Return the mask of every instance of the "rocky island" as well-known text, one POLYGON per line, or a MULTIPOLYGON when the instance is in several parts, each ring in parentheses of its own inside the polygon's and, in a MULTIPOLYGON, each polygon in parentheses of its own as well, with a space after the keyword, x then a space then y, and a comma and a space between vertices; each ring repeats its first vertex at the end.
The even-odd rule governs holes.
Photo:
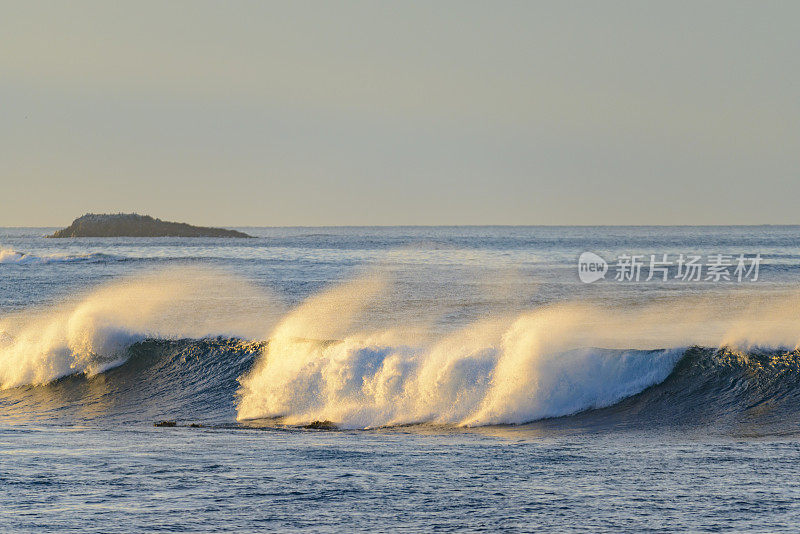
POLYGON ((117 214, 86 214, 74 220, 71 225, 46 237, 53 238, 98 237, 215 237, 248 238, 253 236, 234 230, 210 227, 195 226, 183 223, 165 221, 145 215, 121 213, 117 214))

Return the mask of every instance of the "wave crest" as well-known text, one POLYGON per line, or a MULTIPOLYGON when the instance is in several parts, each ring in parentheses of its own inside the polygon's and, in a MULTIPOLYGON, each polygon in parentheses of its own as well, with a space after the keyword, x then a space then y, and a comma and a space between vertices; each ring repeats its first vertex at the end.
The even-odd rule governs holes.
POLYGON ((21 252, 11 249, 0 249, 0 264, 18 264, 22 265, 31 264, 43 264, 73 262, 83 262, 104 261, 114 257, 107 254, 99 253, 75 254, 58 253, 43 255, 38 255, 21 252))
MULTIPOLYGON (((704 395, 708 380, 715 380, 714 395, 723 398, 731 392, 748 402, 772 398, 772 377, 791 376, 796 387, 796 356, 760 358, 752 346, 797 346, 800 333, 796 319, 800 298, 797 294, 684 298, 626 307, 584 302, 555 304, 516 314, 499 315, 446 334, 415 324, 412 330, 402 314, 406 296, 394 302, 388 278, 366 277, 320 292, 286 314, 256 287, 227 275, 193 269, 178 269, 121 280, 53 310, 27 312, 0 322, 0 388, 47 383, 66 375, 96 375, 124 362, 136 351, 172 347, 150 341, 225 335, 247 340, 269 340, 247 349, 247 360, 238 360, 233 372, 224 367, 232 362, 221 356, 198 377, 183 377, 180 358, 170 362, 169 372, 176 376, 153 396, 199 380, 215 390, 214 403, 225 397, 229 408, 234 397, 234 378, 238 376, 237 419, 241 421, 275 418, 290 425, 329 420, 341 427, 359 428, 427 422, 469 426, 527 422, 597 409, 648 401, 653 410, 665 411, 664 395, 649 395, 654 391, 669 391, 669 398, 686 399, 685 408, 713 404, 704 395), (689 346, 741 348, 724 353, 725 357, 681 358, 689 346), (227 386, 215 387, 220 375, 227 386), (692 373, 684 374, 689 361, 692 373)), ((142 385, 142 379, 130 379, 140 368, 125 364, 125 372, 109 371, 104 373, 142 385)), ((226 343, 199 344, 190 352, 228 351, 226 343)))
POLYGON ((669 375, 684 351, 680 349, 654 351, 585 349, 543 355, 526 365, 519 363, 515 380, 502 380, 499 370, 515 349, 509 345, 464 347, 462 351, 440 359, 441 347, 388 346, 350 338, 343 341, 324 343, 300 340, 289 342, 270 342, 265 354, 270 363, 243 379, 238 415, 240 420, 280 417, 286 424, 303 424, 317 420, 330 420, 344 428, 363 428, 427 422, 470 426, 487 424, 520 423, 608 406, 662 381, 669 375), (302 363, 287 365, 287 355, 300 359, 302 363))
POLYGON ((18 315, 4 318, 0 323, 0 389, 30 384, 42 384, 70 374, 93 375, 125 362, 130 346, 147 338, 203 337, 210 335, 228 335, 248 338, 258 335, 275 314, 274 300, 262 290, 227 274, 207 269, 178 268, 154 272, 117 281, 93 291, 83 297, 56 307, 37 311, 27 310, 18 315))
POLYGON ((608 406, 666 380, 688 346, 722 347, 793 346, 800 338, 795 312, 800 298, 797 294, 722 296, 678 299, 628 307, 579 302, 550 305, 521 314, 487 320, 447 335, 402 331, 402 325, 382 328, 358 317, 377 305, 391 307, 381 285, 368 276, 316 296, 287 316, 270 335, 267 347, 253 370, 239 380, 238 420, 280 418, 289 425, 328 420, 342 427, 357 428, 428 422, 468 426, 528 422, 608 406))

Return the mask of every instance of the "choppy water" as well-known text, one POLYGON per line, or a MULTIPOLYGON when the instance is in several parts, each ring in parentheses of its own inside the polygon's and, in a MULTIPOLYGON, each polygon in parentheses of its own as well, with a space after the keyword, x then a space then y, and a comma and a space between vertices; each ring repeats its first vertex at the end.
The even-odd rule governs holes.
POLYGON ((258 239, 43 239, 50 229, 0 229, 0 526, 5 531, 224 531, 301 529, 319 531, 474 530, 643 531, 793 530, 800 517, 796 479, 800 429, 800 227, 458 228, 247 228, 258 239), (649 255, 762 255, 758 281, 681 281, 673 265, 668 281, 646 280, 649 255), (613 263, 605 280, 586 285, 578 280, 577 257, 589 250, 613 263), (640 281, 614 281, 614 260, 624 254, 642 254, 646 260, 640 281), (159 420, 176 420, 175 428, 153 428, 159 420))

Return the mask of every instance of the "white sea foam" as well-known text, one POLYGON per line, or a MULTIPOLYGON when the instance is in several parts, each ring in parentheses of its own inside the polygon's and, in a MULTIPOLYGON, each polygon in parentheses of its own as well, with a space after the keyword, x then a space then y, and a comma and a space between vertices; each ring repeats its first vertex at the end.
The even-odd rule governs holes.
MULTIPOLYGON (((125 360, 130 345, 147 337, 200 337, 208 335, 231 335, 269 342, 251 371, 239 379, 238 419, 281 417, 288 424, 328 419, 344 427, 356 428, 422 422, 474 425, 523 422, 607 406, 666 379, 687 346, 798 346, 800 294, 743 293, 671 299, 631 307, 585 302, 559 303, 521 312, 495 313, 479 322, 445 333, 407 318, 408 291, 397 291, 389 277, 369 275, 321 291, 286 314, 273 296, 240 279, 215 271, 181 268, 125 278, 53 308, 26 311, 0 320, 0 387, 41 384, 71 373, 97 374, 125 360)), ((436 316, 436 302, 419 297, 416 302, 428 302, 430 319, 436 316)))
POLYGON ((149 337, 200 337, 219 334, 249 337, 262 330, 264 324, 277 314, 272 307, 276 301, 262 290, 234 277, 210 270, 182 268, 155 272, 123 279, 51 308, 29 310, 0 320, 0 388, 7 388, 27 384, 43 384, 65 375, 81 373, 92 375, 124 362, 131 344, 149 337))
POLYGON ((11 249, 3 248, 0 251, 0 264, 40 264, 83 261, 87 261, 102 258, 107 258, 107 255, 97 254, 76 254, 58 253, 39 255, 25 253, 11 249))
POLYGON ((365 328, 363 316, 384 291, 382 282, 369 277, 333 288, 311 299, 286 316, 269 337, 270 341, 257 365, 241 380, 238 419, 278 418, 292 425, 327 419, 347 429, 422 422, 474 425, 524 422, 607 406, 665 380, 689 345, 731 346, 796 346, 800 336, 796 315, 800 300, 799 295, 697 298, 686 298, 629 309, 584 303, 557 304, 510 316, 493 318, 442 336, 403 332, 401 328, 365 328))

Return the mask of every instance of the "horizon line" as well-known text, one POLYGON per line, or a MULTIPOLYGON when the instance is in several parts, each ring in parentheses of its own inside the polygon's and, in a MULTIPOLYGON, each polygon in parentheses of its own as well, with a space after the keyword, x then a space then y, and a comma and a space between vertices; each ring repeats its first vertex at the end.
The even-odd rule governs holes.
MULTIPOLYGON (((800 222, 796 223, 743 223, 721 224, 349 224, 339 225, 335 224, 319 225, 201 225, 222 228, 350 228, 477 228, 484 227, 517 228, 547 227, 552 228, 616 228, 679 227, 785 227, 800 226, 800 222)), ((62 226, 0 225, 0 228, 29 229, 43 229, 62 228, 62 226)))

